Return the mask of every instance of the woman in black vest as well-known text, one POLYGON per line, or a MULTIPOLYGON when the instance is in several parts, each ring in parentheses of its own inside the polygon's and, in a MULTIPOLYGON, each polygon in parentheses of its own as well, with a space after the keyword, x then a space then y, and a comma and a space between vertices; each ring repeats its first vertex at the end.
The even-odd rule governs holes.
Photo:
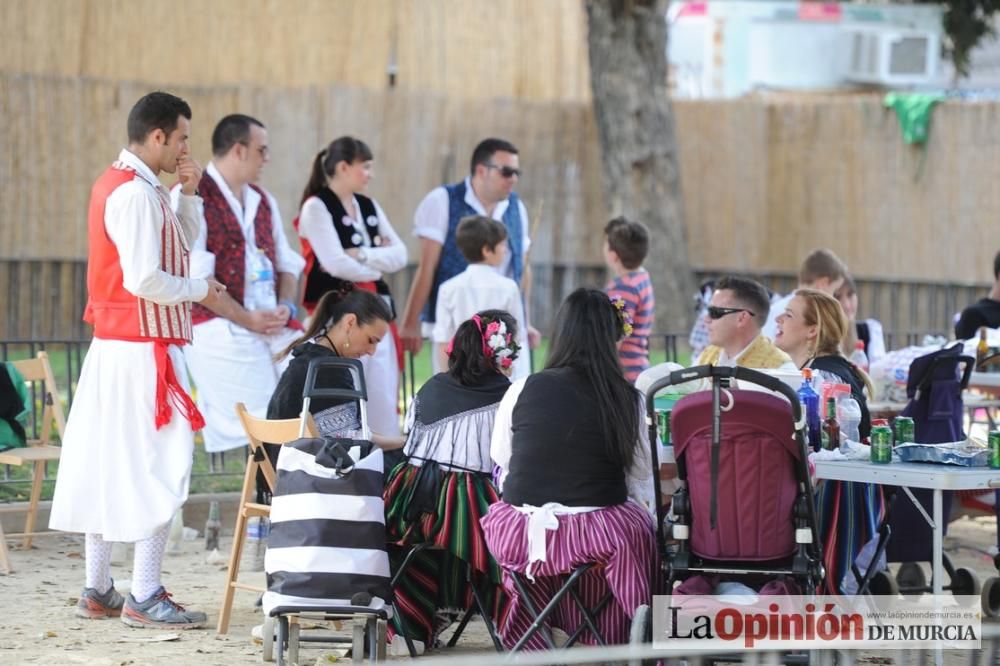
MULTIPOLYGON (((500 478, 502 501, 494 504, 482 522, 489 550, 505 572, 517 571, 533 579, 533 601, 543 606, 577 565, 588 561, 600 564, 585 575, 579 590, 591 609, 610 588, 615 600, 598 618, 599 629, 609 642, 627 642, 632 614, 639 605, 649 603, 657 558, 651 513, 653 482, 644 408, 640 393, 626 380, 618 360, 616 344, 624 337, 625 320, 604 292, 591 289, 577 289, 566 299, 558 314, 546 369, 512 384, 498 408, 491 446, 492 459, 503 469, 500 478)), ((504 586, 513 600, 500 632, 506 646, 513 646, 533 621, 507 575, 504 586)), ((565 609, 550 616, 570 624, 576 615, 567 596, 565 609)), ((529 642, 526 649, 545 649, 538 633, 529 642)), ((570 633, 576 626, 560 626, 570 633)), ((583 642, 593 641, 588 631, 583 642)))
MULTIPOLYGON (((406 266, 407 250, 376 201, 361 194, 372 178, 373 151, 363 142, 348 135, 335 140, 317 154, 302 199, 300 213, 295 222, 306 261, 304 304, 310 314, 322 295, 349 282, 361 289, 378 293, 389 305, 393 322, 396 313, 384 274, 395 272, 406 266)), ((369 398, 368 403, 369 422, 373 433, 389 436, 399 435, 398 386, 402 362, 402 354, 395 323, 391 323, 390 331, 371 357, 364 359, 369 398)))

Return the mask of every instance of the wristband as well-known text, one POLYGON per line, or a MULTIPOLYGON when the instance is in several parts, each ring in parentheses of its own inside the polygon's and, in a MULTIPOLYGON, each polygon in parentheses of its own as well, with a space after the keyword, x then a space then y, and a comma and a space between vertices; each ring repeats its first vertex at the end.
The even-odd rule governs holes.
POLYGON ((298 309, 296 305, 291 301, 286 299, 279 301, 279 305, 283 305, 287 307, 290 312, 289 321, 295 319, 297 314, 298 309))

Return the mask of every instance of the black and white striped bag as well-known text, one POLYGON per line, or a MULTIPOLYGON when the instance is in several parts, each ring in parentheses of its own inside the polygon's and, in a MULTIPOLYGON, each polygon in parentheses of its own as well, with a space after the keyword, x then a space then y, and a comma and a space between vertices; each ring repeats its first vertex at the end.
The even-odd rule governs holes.
POLYGON ((378 609, 386 605, 391 593, 389 562, 385 547, 382 450, 367 441, 324 437, 300 439, 282 447, 277 464, 277 481, 271 507, 271 528, 265 559, 268 587, 263 597, 264 614, 277 607, 304 608, 363 605, 378 609))

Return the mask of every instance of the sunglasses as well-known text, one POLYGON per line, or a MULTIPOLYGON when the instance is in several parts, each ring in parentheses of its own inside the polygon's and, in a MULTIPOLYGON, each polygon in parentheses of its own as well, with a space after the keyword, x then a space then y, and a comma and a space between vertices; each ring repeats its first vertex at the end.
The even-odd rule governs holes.
POLYGON ((729 308, 713 306, 708 306, 707 311, 708 315, 711 319, 716 320, 720 319, 725 316, 733 313, 746 312, 751 316, 755 316, 755 313, 745 308, 729 308))
POLYGON ((484 166, 488 168, 497 169, 502 177, 506 179, 521 175, 521 171, 520 169, 508 166, 501 166, 490 163, 485 163, 484 166))

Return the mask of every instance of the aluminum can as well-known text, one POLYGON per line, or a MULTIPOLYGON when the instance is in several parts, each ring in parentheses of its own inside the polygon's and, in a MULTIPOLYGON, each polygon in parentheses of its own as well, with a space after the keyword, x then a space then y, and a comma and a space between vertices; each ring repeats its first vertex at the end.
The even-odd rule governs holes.
POLYGON ((662 446, 671 446, 670 434, 670 421, 672 410, 660 410, 656 412, 657 416, 657 429, 662 446))
POLYGON ((989 451, 988 460, 988 466, 993 469, 1000 469, 1000 430, 993 430, 988 435, 988 447, 989 451))
POLYGON ((883 464, 887 464, 891 462, 892 456, 892 430, 887 426, 879 426, 872 429, 870 437, 871 445, 870 459, 872 463, 883 464))
POLYGON ((910 443, 914 442, 915 432, 915 427, 914 420, 910 417, 902 416, 898 416, 894 419, 895 433, 895 440, 896 444, 905 443, 910 443))

